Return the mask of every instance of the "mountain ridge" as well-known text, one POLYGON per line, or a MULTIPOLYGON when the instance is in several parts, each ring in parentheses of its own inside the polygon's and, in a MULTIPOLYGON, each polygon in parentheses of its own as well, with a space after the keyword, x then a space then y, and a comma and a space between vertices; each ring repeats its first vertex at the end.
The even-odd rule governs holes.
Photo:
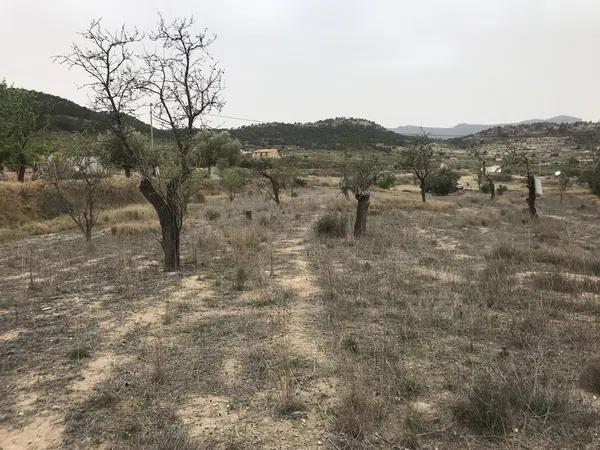
POLYGON ((559 115, 546 119, 531 119, 513 123, 493 124, 478 124, 460 123, 452 127, 423 127, 411 125, 400 126, 388 129, 402 135, 417 135, 425 133, 432 138, 438 138, 445 139, 462 137, 479 133, 486 130, 498 127, 507 126, 511 126, 526 125, 538 123, 554 123, 559 124, 563 123, 570 124, 581 122, 582 118, 566 115, 559 115))

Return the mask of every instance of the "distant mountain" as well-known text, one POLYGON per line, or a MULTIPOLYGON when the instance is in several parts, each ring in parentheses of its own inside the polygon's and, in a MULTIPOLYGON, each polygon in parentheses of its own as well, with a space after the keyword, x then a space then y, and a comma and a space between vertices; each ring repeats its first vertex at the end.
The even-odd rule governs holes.
POLYGON ((268 123, 245 126, 229 130, 231 134, 248 146, 262 147, 281 146, 296 146, 308 149, 340 149, 353 148, 357 149, 372 148, 386 148, 404 145, 406 139, 398 134, 393 132, 374 122, 364 119, 339 117, 308 123, 268 123))
POLYGON ((522 125, 540 123, 554 123, 559 124, 563 123, 570 124, 580 122, 583 120, 576 117, 560 115, 547 119, 533 119, 515 123, 507 124, 494 124, 490 125, 476 124, 459 124, 453 127, 423 127, 408 125, 410 126, 400 126, 395 128, 391 128, 390 130, 402 135, 416 135, 425 133, 432 138, 446 139, 466 136, 479 133, 486 130, 501 126, 514 125, 522 125))

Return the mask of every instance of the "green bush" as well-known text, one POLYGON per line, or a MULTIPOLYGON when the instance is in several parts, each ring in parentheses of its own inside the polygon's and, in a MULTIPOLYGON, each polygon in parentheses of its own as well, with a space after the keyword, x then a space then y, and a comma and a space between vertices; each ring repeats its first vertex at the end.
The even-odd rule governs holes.
POLYGON ((594 169, 590 169, 585 171, 581 173, 580 177, 580 181, 588 184, 591 191, 594 195, 600 195, 600 168, 596 168, 594 169))
POLYGON ((484 193, 485 194, 489 194, 490 192, 490 188, 489 184, 485 183, 482 183, 480 187, 480 191, 484 193))
POLYGON ((509 173, 496 173, 492 175, 493 180, 498 182, 502 181, 503 182, 511 181, 512 179, 512 175, 509 173))
POLYGON ((502 184, 497 187, 496 192, 499 195, 503 195, 508 189, 506 185, 502 185, 502 184))
POLYGON ((449 169, 445 168, 441 168, 432 174, 429 179, 429 186, 433 194, 438 195, 448 195, 456 190, 456 184, 460 178, 459 174, 449 169))
POLYGON ((376 178, 375 183, 379 188, 385 189, 389 189, 396 184, 396 176, 392 172, 388 171, 385 171, 378 173, 376 178))
POLYGON ((334 215, 328 214, 323 216, 316 222, 315 226, 315 230, 317 234, 322 236, 341 237, 345 237, 347 233, 348 225, 348 221, 347 217, 340 215, 334 215))

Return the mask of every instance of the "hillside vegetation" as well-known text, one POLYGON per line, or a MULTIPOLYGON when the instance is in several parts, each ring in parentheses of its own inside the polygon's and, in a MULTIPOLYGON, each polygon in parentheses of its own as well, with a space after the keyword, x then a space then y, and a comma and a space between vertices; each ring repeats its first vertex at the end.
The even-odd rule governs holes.
MULTIPOLYGON (((86 107, 64 98, 54 95, 37 91, 19 89, 26 92, 31 96, 35 112, 37 116, 36 126, 39 131, 50 132, 82 132, 95 133, 105 131, 109 128, 109 122, 107 113, 94 111, 86 107)), ((149 132, 149 125, 133 117, 127 117, 127 121, 129 125, 141 131, 149 132)), ((9 87, 8 90, 15 90, 18 88, 13 88, 9 87)))
POLYGON ((465 147, 476 144, 501 142, 510 139, 517 139, 550 137, 566 139, 575 144, 585 146, 596 141, 600 133, 600 123, 592 122, 562 123, 549 123, 539 122, 514 125, 499 126, 482 131, 465 137, 450 139, 448 143, 461 147, 465 147))
POLYGON ((295 146, 307 149, 341 149, 352 148, 356 149, 371 148, 387 148, 404 145, 406 138, 391 131, 374 122, 362 119, 346 118, 336 118, 323 120, 311 123, 296 123, 292 124, 282 123, 270 123, 245 126, 231 130, 231 134, 248 146, 295 146))

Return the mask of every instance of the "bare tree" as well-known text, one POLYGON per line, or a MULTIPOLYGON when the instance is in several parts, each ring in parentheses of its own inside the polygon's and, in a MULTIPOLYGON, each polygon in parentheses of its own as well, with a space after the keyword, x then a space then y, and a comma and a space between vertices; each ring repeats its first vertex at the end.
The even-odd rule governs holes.
POLYGON ((560 193, 560 202, 562 205, 563 201, 564 193, 571 184, 573 177, 577 176, 579 172, 578 168, 579 162, 575 157, 570 157, 562 162, 560 165, 560 169, 558 172, 558 177, 560 193))
POLYGON ((496 191, 495 182, 487 164, 485 157, 482 152, 477 148, 472 149, 472 153, 477 159, 478 163, 478 184, 481 189, 481 183, 479 180, 484 179, 489 188, 490 197, 493 201, 496 197, 496 191))
POLYGON ((346 200, 350 199, 349 193, 350 191, 350 177, 349 173, 350 169, 350 156, 348 152, 344 152, 344 163, 342 167, 342 170, 339 182, 340 191, 344 196, 346 200))
POLYGON ((520 167, 525 169, 526 183, 528 194, 526 200, 529 212, 531 218, 537 218, 538 216, 535 203, 536 203, 536 186, 534 173, 532 169, 532 162, 526 147, 522 143, 518 142, 509 147, 503 157, 503 161, 504 165, 520 167))
POLYGON ((204 127, 203 115, 222 108, 222 71, 207 51, 216 38, 204 32, 195 33, 193 18, 176 19, 168 24, 161 16, 157 29, 147 35, 156 46, 156 51, 139 56, 133 47, 145 37, 143 33, 123 28, 113 33, 101 27, 100 21, 94 21, 86 32, 82 35, 89 47, 83 48, 73 44, 70 55, 58 57, 58 61, 84 70, 92 79, 87 85, 92 91, 96 108, 108 111, 112 120, 112 132, 123 143, 123 149, 132 159, 141 175, 139 190, 156 210, 161 226, 165 271, 180 270, 180 237, 188 202, 195 190, 193 176, 199 162, 196 141, 197 132, 204 127), (141 98, 156 105, 155 117, 161 126, 171 131, 172 148, 158 156, 141 140, 136 138, 126 124, 127 115, 134 114, 141 98))
POLYGON ((289 178, 287 169, 282 161, 278 160, 263 158, 251 159, 245 161, 244 165, 251 168, 255 173, 265 181, 266 185, 261 188, 276 204, 278 206, 280 206, 281 200, 281 191, 285 188, 289 178))
POLYGON ((91 246, 93 228, 97 224, 99 215, 102 209, 102 191, 105 186, 105 181, 108 174, 103 164, 99 161, 97 144, 84 135, 76 135, 74 143, 61 153, 54 154, 44 162, 41 168, 42 175, 55 189, 62 205, 65 210, 76 224, 84 236, 87 243, 91 246))
POLYGON ((414 139, 407 150, 402 151, 400 162, 400 167, 413 173, 418 180, 421 194, 422 201, 426 202, 426 196, 427 182, 432 170, 432 164, 434 157, 434 151, 430 140, 425 134, 414 139))

